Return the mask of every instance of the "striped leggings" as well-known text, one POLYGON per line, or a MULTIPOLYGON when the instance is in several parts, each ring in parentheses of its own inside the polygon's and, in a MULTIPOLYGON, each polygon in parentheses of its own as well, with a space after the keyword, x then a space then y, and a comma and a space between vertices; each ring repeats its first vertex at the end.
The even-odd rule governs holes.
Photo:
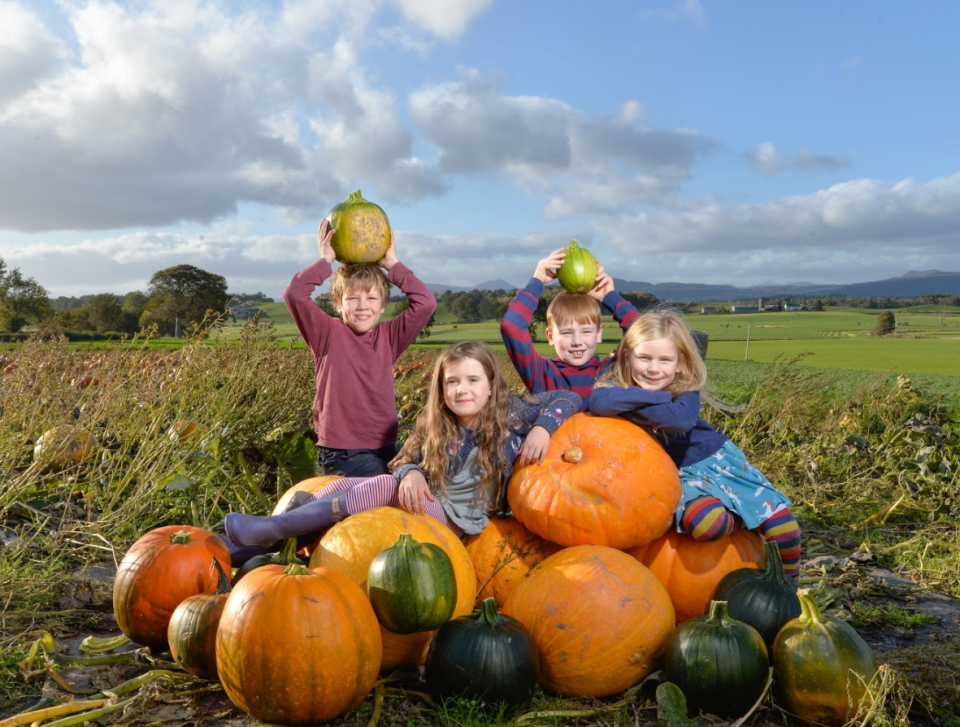
MULTIPOLYGON (((741 527, 740 519, 724 507, 723 503, 712 497, 707 496, 696 499, 685 507, 681 528, 696 540, 711 541, 734 532, 741 527)), ((801 535, 798 523, 788 508, 782 508, 765 521, 761 523, 757 529, 764 538, 777 544, 786 575, 796 577, 799 573, 801 549, 801 535)))
MULTIPOLYGON (((344 478, 331 483, 316 493, 311 499, 316 500, 328 495, 346 492, 345 509, 349 515, 378 507, 386 506, 402 509, 398 497, 399 483, 391 473, 367 478, 344 478)), ((458 537, 463 535, 462 529, 448 517, 438 498, 433 501, 425 500, 425 513, 437 520, 454 532, 458 537)))

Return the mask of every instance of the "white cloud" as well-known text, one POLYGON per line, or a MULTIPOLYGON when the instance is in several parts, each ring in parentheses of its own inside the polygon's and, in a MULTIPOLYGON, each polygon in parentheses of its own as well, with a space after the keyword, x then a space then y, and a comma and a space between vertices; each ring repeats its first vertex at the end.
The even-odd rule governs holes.
POLYGON ((782 170, 780 155, 774 144, 768 141, 764 141, 757 145, 752 151, 748 153, 748 161, 754 168, 769 174, 775 174, 782 170))
POLYGON ((492 5, 494 0, 394 0, 406 17, 422 28, 446 40, 454 39, 461 34, 472 19, 492 5))
POLYGON ((63 42, 51 34, 36 15, 20 4, 7 0, 0 0, 0 104, 4 104, 28 89, 34 84, 57 71, 65 60, 67 50, 63 42))

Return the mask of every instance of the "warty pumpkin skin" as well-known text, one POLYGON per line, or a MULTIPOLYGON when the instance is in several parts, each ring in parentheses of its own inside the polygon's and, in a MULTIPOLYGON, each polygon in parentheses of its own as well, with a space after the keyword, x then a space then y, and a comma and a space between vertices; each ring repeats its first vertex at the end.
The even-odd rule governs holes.
POLYGON ((619 692, 638 682, 652 670, 654 660, 660 653, 675 624, 674 610, 665 588, 645 566, 621 551, 603 546, 584 545, 567 548, 551 556, 532 569, 508 597, 501 612, 519 621, 527 628, 537 645, 541 663, 541 684, 547 689, 569 696, 605 696, 619 692))
POLYGON ((479 535, 469 538, 466 542, 466 548, 473 562, 480 585, 480 590, 477 597, 478 602, 493 596, 498 608, 502 608, 507 596, 533 567, 561 549, 559 545, 546 541, 528 530, 516 518, 508 516, 497 516, 491 518, 488 524, 479 535))
POLYGON ((381 665, 382 647, 379 623, 365 594, 346 575, 329 568, 308 569, 298 564, 288 566, 270 565, 254 570, 238 583, 227 600, 218 630, 216 652, 221 683, 231 702, 261 722, 294 725, 328 721, 358 706, 373 688, 381 665))
POLYGON ((703 615, 716 585, 727 573, 742 568, 761 568, 765 566, 764 543, 760 535, 752 531, 741 530, 713 541, 697 541, 689 535, 672 530, 653 542, 625 550, 631 555, 648 567, 665 586, 675 607, 678 623, 703 615))
POLYGON ((119 627, 134 642, 155 648, 164 649, 168 646, 167 631, 169 622, 174 610, 185 599, 198 594, 215 592, 217 585, 210 562, 214 557, 226 571, 230 569, 230 557, 224 542, 212 532, 197 527, 172 525, 154 529, 135 542, 121 560, 114 582, 113 607, 119 627))
POLYGON ((877 671, 876 659, 869 646, 850 625, 836 618, 822 615, 813 597, 802 589, 799 594, 802 612, 799 617, 788 622, 777 635, 772 651, 775 702, 785 710, 805 720, 839 727, 857 716, 861 709, 869 706, 869 696, 866 687, 877 671))
POLYGON ((617 417, 598 417, 579 412, 562 424, 551 438, 543 464, 534 463, 515 469, 508 488, 508 500, 514 516, 528 529, 545 540, 564 546, 591 544, 623 549, 647 543, 665 533, 672 523, 681 492, 681 485, 676 465, 654 438, 643 429, 617 417))
POLYGON ((187 673, 199 678, 216 681, 218 677, 216 657, 216 633, 226 600, 231 590, 230 579, 218 561, 214 558, 212 563, 218 574, 218 588, 214 594, 200 594, 186 599, 177 606, 172 615, 168 627, 168 641, 172 657, 187 673))
POLYGON ((387 215, 378 205, 363 198, 360 189, 348 195, 347 200, 336 205, 329 212, 327 218, 335 232, 331 241, 337 260, 343 264, 376 263, 384 256, 391 242, 391 232, 387 215))
MULTIPOLYGON (((456 575, 457 599, 452 618, 471 613, 477 588, 475 570, 466 549, 458 537, 448 528, 428 515, 414 515, 398 508, 381 507, 364 511, 348 517, 328 530, 311 556, 310 567, 329 567, 342 571, 366 593, 368 571, 373 558, 383 550, 393 545, 402 533, 408 533, 418 541, 432 543, 443 548, 451 560, 456 575)), ((383 669, 393 669, 403 666, 418 666, 424 663, 433 631, 408 634, 395 634, 382 628, 383 652, 383 669)))

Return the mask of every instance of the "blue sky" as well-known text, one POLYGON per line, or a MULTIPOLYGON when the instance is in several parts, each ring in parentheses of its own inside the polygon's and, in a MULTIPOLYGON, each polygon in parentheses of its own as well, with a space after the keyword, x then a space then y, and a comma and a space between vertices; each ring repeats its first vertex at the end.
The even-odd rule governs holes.
POLYGON ((749 285, 764 282, 847 283, 898 276, 910 270, 960 270, 960 103, 955 89, 960 63, 954 40, 960 9, 956 3, 850 2, 761 3, 528 0, 295 0, 276 2, 0 0, 0 259, 43 284, 52 296, 142 289, 155 271, 184 262, 226 276, 231 291, 278 294, 293 273, 316 258, 316 226, 331 206, 356 189, 385 208, 397 235, 399 256, 426 282, 471 285, 498 277, 522 286, 543 256, 575 237, 616 277, 658 283, 672 281, 749 285))

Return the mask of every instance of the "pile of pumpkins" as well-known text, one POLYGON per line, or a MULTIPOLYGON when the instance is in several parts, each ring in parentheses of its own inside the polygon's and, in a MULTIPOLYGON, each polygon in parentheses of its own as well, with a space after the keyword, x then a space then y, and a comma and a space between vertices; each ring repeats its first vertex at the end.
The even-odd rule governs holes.
MULTIPOLYGON (((770 664, 775 670, 775 701, 788 712, 824 724, 843 724, 868 701, 867 684, 877 668, 871 651, 850 626, 821 614, 809 594, 798 594, 784 576, 777 547, 745 531, 706 544, 670 529, 681 488, 675 465, 651 436, 623 420, 576 414, 553 435, 544 463, 517 468, 507 490, 512 517, 494 517, 482 533, 463 542, 433 518, 383 506, 350 516, 304 548, 291 539, 279 554, 263 556, 237 570, 229 584, 230 557, 223 541, 211 532, 187 526, 164 526, 145 535, 125 554, 115 581, 114 604, 118 625, 134 642, 170 651, 191 675, 220 680, 232 702, 258 720, 298 725, 329 720, 357 706, 371 691, 381 670, 424 665, 427 685, 436 696, 482 696, 487 703, 525 704, 537 685, 562 695, 601 697, 622 691, 644 679, 662 656, 668 678, 684 690, 690 710, 729 716, 746 711, 766 689, 770 664)), ((300 482, 283 495, 274 512, 281 512, 296 490, 319 491, 338 477, 322 477, 300 482)))

